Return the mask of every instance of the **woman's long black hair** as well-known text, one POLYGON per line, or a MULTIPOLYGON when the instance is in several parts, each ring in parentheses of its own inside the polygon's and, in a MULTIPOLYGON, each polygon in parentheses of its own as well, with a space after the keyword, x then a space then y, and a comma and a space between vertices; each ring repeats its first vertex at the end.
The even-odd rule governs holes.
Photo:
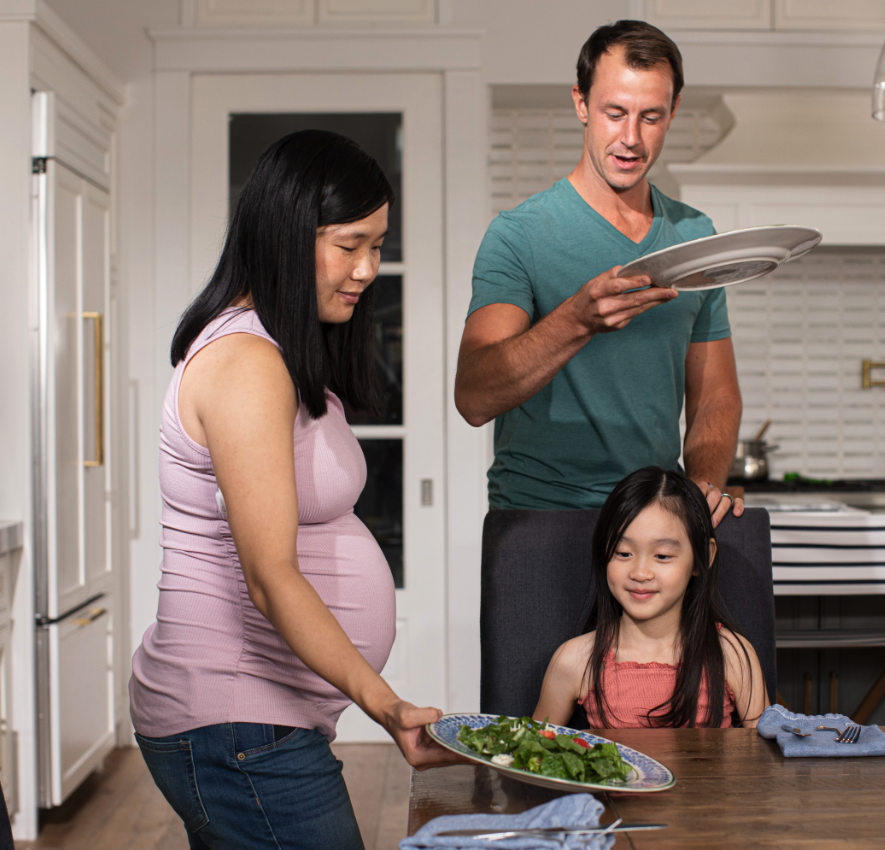
MULTIPOLYGON (((656 503, 678 518, 684 525, 693 551, 694 569, 683 600, 676 650, 680 660, 672 698, 651 709, 646 716, 651 727, 721 727, 723 719, 723 697, 725 686, 725 662, 717 622, 737 636, 738 630, 727 613, 716 584, 718 555, 710 562, 710 541, 714 536, 709 506, 697 485, 681 472, 648 466, 629 475, 614 488, 601 510, 593 537, 591 589, 594 599, 585 628, 586 633, 595 630, 595 640, 588 664, 588 677, 595 706, 604 728, 610 710, 605 695, 605 666, 611 650, 617 646, 622 609, 608 586, 607 568, 626 529, 646 507, 656 503), (697 717, 700 686, 705 680, 708 703, 706 715, 699 723, 697 717)), ((746 671, 751 671, 748 653, 738 639, 737 645, 746 658, 746 671)))
POLYGON ((246 182, 232 218, 219 262, 207 285, 184 313, 172 341, 171 356, 173 367, 185 358, 189 347, 207 325, 240 298, 251 295, 254 308, 264 328, 277 343, 301 401, 313 419, 326 414, 325 386, 356 409, 373 411, 378 407, 374 351, 373 286, 363 292, 349 322, 327 325, 318 321, 315 252, 318 227, 361 220, 395 199, 393 189, 377 162, 350 139, 328 131, 306 130, 283 137, 263 152, 246 182))

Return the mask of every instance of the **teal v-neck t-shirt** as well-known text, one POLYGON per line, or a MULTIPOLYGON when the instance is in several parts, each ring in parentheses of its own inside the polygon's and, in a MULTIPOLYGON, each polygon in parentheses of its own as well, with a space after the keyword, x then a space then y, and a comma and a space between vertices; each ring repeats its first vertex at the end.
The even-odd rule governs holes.
MULTIPOLYGON (((681 452, 679 420, 684 398, 685 361, 690 343, 721 340, 731 335, 723 289, 680 293, 676 298, 635 317, 624 330, 594 336, 537 395, 495 420, 495 460, 488 473, 490 507, 509 509, 560 509, 601 507, 612 488, 631 471, 650 465, 676 469, 681 452)), ((655 218, 644 240, 635 244, 588 205, 566 178, 518 206, 497 216, 484 237, 475 262, 470 313, 493 303, 510 303, 525 310, 534 325, 587 282, 616 265, 624 265, 645 254, 715 233, 709 217, 650 188, 655 218)))

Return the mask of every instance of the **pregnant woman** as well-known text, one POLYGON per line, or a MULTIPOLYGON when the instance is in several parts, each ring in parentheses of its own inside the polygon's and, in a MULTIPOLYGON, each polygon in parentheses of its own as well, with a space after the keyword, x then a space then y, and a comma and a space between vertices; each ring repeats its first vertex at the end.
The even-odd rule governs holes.
POLYGON ((282 138, 262 155, 243 190, 215 273, 183 316, 172 343, 173 376, 163 407, 160 456, 163 556, 158 615, 135 654, 130 689, 132 718, 141 751, 157 785, 186 825, 191 849, 363 848, 339 763, 329 749, 339 715, 353 701, 388 731, 412 766, 443 764, 449 757, 427 738, 422 725, 440 718, 437 708, 418 708, 400 699, 379 675, 394 640, 395 598, 391 574, 380 548, 352 509, 366 481, 365 458, 345 419, 342 402, 371 411, 376 399, 372 294, 393 191, 377 163, 350 140, 329 132, 305 131, 282 138))

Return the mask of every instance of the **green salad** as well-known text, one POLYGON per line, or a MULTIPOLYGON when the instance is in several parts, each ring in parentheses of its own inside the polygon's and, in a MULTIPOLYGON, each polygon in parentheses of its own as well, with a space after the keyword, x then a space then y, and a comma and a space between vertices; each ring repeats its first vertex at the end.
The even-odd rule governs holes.
POLYGON ((478 730, 462 724, 457 737, 460 741, 477 754, 501 766, 510 767, 553 778, 591 783, 625 780, 630 772, 630 766, 624 762, 614 742, 591 744, 580 737, 557 734, 545 724, 528 717, 518 719, 501 716, 493 723, 478 730))

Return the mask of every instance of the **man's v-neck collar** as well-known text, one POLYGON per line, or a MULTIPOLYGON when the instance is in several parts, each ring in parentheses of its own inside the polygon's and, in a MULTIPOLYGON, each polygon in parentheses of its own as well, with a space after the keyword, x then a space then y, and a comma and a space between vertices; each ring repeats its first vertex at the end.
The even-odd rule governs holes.
POLYGON ((654 186, 650 184, 650 194, 653 210, 653 222, 648 232, 639 242, 635 242, 627 236, 596 210, 583 198, 566 176, 562 181, 573 195, 575 200, 585 209, 590 216, 601 222, 603 227, 608 229, 615 238, 623 242, 626 247, 635 252, 639 256, 643 255, 655 241, 661 226, 662 214, 659 201, 656 196, 656 192, 654 186))

